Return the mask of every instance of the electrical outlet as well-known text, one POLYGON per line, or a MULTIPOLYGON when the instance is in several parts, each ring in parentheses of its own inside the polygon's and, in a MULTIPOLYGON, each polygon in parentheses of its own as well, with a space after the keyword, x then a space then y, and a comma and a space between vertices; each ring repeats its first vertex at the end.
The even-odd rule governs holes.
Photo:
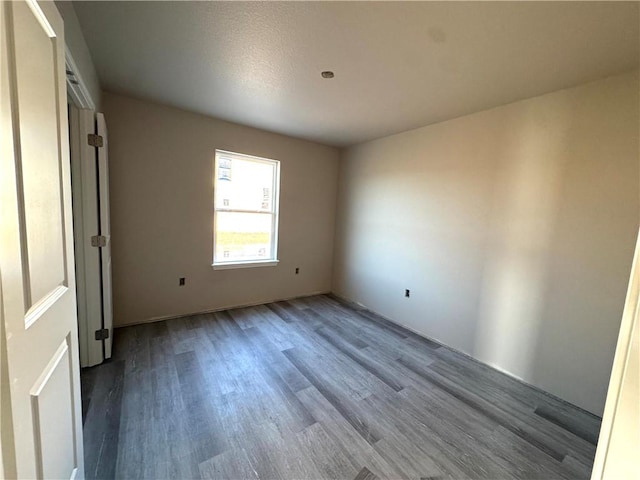
POLYGON ((296 267, 295 270, 295 274, 298 275, 299 273, 299 269, 300 271, 299 267, 296 267))
POLYGON ((409 298, 410 296, 410 291, 409 289, 405 289, 405 297, 409 298))
POLYGON ((180 277, 179 280, 179 286, 184 286, 185 284, 185 277, 180 277))

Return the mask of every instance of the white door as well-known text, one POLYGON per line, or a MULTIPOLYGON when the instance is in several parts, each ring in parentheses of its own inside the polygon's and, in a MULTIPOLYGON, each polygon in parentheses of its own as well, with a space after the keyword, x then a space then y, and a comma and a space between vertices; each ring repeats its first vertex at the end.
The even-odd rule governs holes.
POLYGON ((102 328, 102 295, 100 285, 100 250, 92 245, 91 237, 97 235, 99 230, 98 212, 97 165, 95 148, 88 143, 89 135, 95 134, 95 114, 92 110, 80 109, 71 106, 69 116, 74 228, 75 243, 77 308, 78 320, 80 360, 81 367, 89 367, 102 363, 104 359, 103 342, 96 340, 95 332, 102 328))
POLYGON ((640 463, 637 458, 640 451, 640 232, 639 232, 618 340, 608 391, 591 479, 596 480, 636 479, 640 478, 640 463))
POLYGON ((96 118, 96 134, 102 138, 102 147, 97 148, 98 164, 98 175, 100 230, 99 234, 105 238, 105 245, 100 248, 101 272, 102 307, 103 328, 109 333, 104 342, 104 359, 111 358, 111 350, 113 335, 111 268, 111 244, 110 225, 109 192, 108 151, 108 140, 105 119, 103 113, 97 113, 96 118))
POLYGON ((111 357, 111 346, 113 333, 112 324, 111 261, 108 180, 108 168, 106 127, 103 114, 85 109, 72 108, 70 110, 72 183, 78 305, 78 318, 80 346, 80 359, 82 367, 94 366, 111 357))
POLYGON ((2 38, 0 92, 1 97, 0 218, 0 275, 2 314, 5 324, 2 333, 6 363, 2 368, 2 414, 10 412, 9 418, 3 418, 2 447, 4 475, 22 478, 83 478, 83 460, 72 219, 65 80, 63 22, 53 2, 0 2, 0 34, 2 38))

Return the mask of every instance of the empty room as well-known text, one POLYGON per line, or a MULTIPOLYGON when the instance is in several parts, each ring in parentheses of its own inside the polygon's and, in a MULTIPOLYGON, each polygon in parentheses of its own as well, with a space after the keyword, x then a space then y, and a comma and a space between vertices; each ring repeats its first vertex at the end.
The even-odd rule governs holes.
POLYGON ((367 2, 62 1, 20 0, 0 2, 0 151, 0 479, 200 479, 259 480, 507 479, 640 479, 640 269, 637 245, 640 222, 640 1, 480 2, 367 2))

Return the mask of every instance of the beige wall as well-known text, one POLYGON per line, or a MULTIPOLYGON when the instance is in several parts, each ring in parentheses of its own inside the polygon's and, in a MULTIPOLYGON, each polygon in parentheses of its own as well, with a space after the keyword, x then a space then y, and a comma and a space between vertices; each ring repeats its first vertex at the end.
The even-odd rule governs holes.
POLYGON ((146 321, 159 317, 171 316, 330 291, 332 266, 338 166, 339 153, 336 149, 110 93, 103 93, 103 103, 109 136, 114 312, 114 324, 121 325, 146 321), (281 179, 279 253, 279 266, 215 271, 211 268, 212 256, 213 161, 216 148, 281 160, 281 179), (178 277, 186 277, 186 286, 178 286, 178 277), (300 275, 294 275, 295 267, 300 267, 300 275))
POLYGON ((101 90, 97 74, 73 5, 71 1, 56 1, 55 4, 62 17, 64 22, 65 38, 65 43, 79 71, 75 72, 83 81, 96 107, 96 111, 101 111, 101 90))
POLYGON ((341 168, 333 291, 415 330, 496 367, 597 414, 602 413, 631 264, 639 215, 638 72, 557 92, 355 146, 345 151, 341 168), (411 288, 411 298, 404 298, 404 288, 411 288))

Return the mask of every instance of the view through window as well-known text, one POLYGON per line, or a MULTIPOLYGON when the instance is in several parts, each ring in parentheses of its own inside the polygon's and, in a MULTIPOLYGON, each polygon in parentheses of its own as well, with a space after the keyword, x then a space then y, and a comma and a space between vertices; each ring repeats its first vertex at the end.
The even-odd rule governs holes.
POLYGON ((228 264, 273 262, 277 261, 277 242, 279 179, 279 161, 218 150, 215 157, 214 176, 214 266, 228 264))

